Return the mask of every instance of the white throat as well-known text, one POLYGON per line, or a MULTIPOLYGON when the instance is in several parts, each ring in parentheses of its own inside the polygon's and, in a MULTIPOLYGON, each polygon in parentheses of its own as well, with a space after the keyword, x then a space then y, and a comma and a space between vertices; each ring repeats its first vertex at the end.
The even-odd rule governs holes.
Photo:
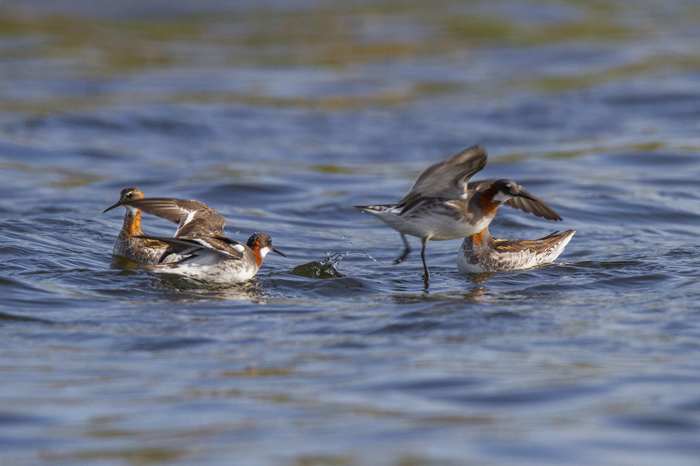
POLYGON ((271 251, 271 248, 267 247, 264 247, 260 249, 260 254, 262 258, 265 258, 267 254, 271 251))
POLYGON ((511 196, 501 192, 497 192, 495 196, 493 198, 494 201, 497 202, 501 203, 506 201, 510 199, 512 197, 511 196))

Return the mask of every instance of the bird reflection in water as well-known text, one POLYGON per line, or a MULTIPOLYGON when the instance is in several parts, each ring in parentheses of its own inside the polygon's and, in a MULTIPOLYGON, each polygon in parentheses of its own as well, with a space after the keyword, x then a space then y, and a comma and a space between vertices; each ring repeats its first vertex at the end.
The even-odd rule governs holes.
POLYGON ((487 289, 485 285, 489 278, 495 274, 492 273, 481 273, 477 274, 468 274, 467 277, 473 286, 466 293, 463 289, 440 292, 431 292, 424 290, 419 293, 397 293, 392 296, 392 300, 398 304, 414 303, 430 301, 460 301, 478 303, 482 303, 486 302, 487 294, 487 289))
MULTIPOLYGON (((267 296, 263 286, 256 278, 243 283, 233 284, 225 284, 211 283, 193 279, 174 274, 154 274, 153 277, 159 287, 175 293, 172 297, 179 301, 185 301, 205 299, 217 299, 222 300, 245 301, 260 304, 267 304, 267 296)), ((122 273, 132 273, 143 270, 147 271, 149 267, 138 263, 124 257, 114 256, 111 264, 113 268, 122 270, 122 273)))

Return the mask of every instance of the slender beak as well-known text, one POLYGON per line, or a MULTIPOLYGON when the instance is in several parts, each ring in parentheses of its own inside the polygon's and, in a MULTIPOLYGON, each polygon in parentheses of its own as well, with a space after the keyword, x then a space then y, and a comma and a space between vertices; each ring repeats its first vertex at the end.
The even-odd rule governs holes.
POLYGON ((119 201, 117 202, 111 206, 107 208, 102 212, 105 213, 113 209, 121 206, 122 205, 121 201, 119 201))
POLYGON ((275 248, 272 248, 272 251, 277 254, 283 256, 281 257, 286 257, 288 256, 279 250, 275 248))

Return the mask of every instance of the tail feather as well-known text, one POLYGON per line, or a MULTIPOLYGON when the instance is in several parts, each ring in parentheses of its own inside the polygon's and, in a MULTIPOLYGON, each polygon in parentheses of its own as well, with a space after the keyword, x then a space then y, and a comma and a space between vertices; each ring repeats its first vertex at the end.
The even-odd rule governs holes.
POLYGON ((139 238, 155 240, 161 241, 168 244, 168 248, 162 253, 158 261, 159 266, 160 265, 176 266, 196 256, 196 251, 205 248, 201 244, 189 239, 179 238, 173 238, 157 236, 144 235, 140 235, 139 238), (180 256, 177 260, 172 261, 165 264, 166 259, 173 255, 180 256))
POLYGON ((356 208, 364 212, 374 214, 387 212, 397 208, 396 204, 383 204, 381 205, 359 205, 353 206, 356 208))
POLYGON ((569 229, 571 230, 560 231, 556 231, 546 236, 539 239, 540 240, 559 239, 557 240, 563 239, 569 236, 573 237, 577 231, 569 229))

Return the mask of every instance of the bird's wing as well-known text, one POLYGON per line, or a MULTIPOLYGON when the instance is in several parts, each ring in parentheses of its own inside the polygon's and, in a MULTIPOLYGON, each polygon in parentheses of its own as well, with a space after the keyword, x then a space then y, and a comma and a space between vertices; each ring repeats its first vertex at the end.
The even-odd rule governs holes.
POLYGON ((538 253, 541 253, 556 246, 559 243, 567 237, 572 236, 576 233, 574 230, 568 230, 561 232, 554 232, 542 238, 531 240, 516 240, 494 239, 494 248, 500 252, 520 252, 526 250, 534 251, 538 253))
POLYGON ((150 214, 155 215, 178 224, 178 228, 175 237, 192 237, 223 236, 225 220, 218 212, 199 201, 167 198, 145 198, 126 202, 124 204, 140 209, 150 214))
POLYGON ((487 159, 487 153, 481 146, 475 145, 460 152, 445 160, 432 165, 423 171, 418 177, 409 191, 399 203, 399 205, 409 203, 419 197, 466 198, 468 193, 467 186, 469 179, 486 165, 487 159))
POLYGON ((168 248, 163 254, 160 261, 162 262, 168 255, 175 254, 185 256, 196 254, 197 252, 206 251, 220 255, 228 259, 237 260, 243 259, 245 248, 242 244, 227 238, 202 237, 188 238, 173 238, 157 236, 143 235, 139 236, 139 238, 159 241, 168 244, 168 248))
POLYGON ((506 201, 506 204, 510 206, 532 214, 549 220, 559 221, 563 219, 550 207, 537 197, 528 194, 528 197, 516 196, 506 201))
MULTIPOLYGON (((537 216, 551 220, 558 221, 562 219, 556 212, 543 201, 522 188, 521 193, 528 197, 521 196, 513 197, 504 203, 509 206, 537 216)), ((480 180, 468 183, 468 190, 471 192, 477 192, 484 191, 490 187, 495 180, 480 180)))

